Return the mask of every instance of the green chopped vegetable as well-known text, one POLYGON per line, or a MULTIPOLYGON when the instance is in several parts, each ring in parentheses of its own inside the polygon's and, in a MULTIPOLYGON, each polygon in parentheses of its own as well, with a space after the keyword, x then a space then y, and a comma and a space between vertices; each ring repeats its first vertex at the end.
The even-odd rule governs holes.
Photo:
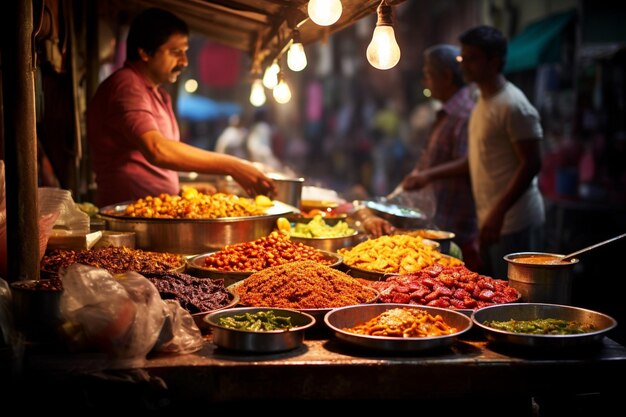
POLYGON ((312 220, 307 223, 297 223, 291 230, 290 234, 295 237, 310 238, 342 237, 354 235, 356 231, 349 227, 348 223, 342 220, 337 222, 334 226, 331 226, 326 223, 321 215, 315 215, 312 220))
POLYGON ((550 318, 545 319, 525 320, 516 320, 512 319, 508 321, 487 321, 483 323, 487 326, 496 329, 515 333, 549 335, 566 335, 588 333, 596 330, 592 324, 584 324, 579 322, 550 318))
POLYGON ((274 311, 269 310, 267 311, 259 311, 255 313, 244 313, 231 316, 221 317, 218 320, 218 324, 225 327, 242 330, 257 331, 263 331, 286 330, 297 326, 291 323, 291 317, 275 315, 274 311))

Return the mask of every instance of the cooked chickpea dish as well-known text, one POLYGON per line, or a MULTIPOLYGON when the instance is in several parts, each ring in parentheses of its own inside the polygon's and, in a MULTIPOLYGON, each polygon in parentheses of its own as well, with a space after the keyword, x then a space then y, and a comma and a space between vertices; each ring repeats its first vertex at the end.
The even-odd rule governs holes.
POLYGON ((272 232, 270 235, 250 242, 228 245, 221 250, 206 257, 204 263, 205 268, 229 272, 253 272, 262 270, 269 267, 302 260, 311 260, 327 265, 331 265, 334 261, 325 257, 323 253, 310 246, 290 241, 288 237, 278 232, 272 232))
POLYGON ((217 193, 210 195, 202 193, 193 188, 186 189, 179 195, 171 195, 163 193, 157 196, 149 196, 138 200, 128 205, 122 214, 130 217, 153 218, 177 218, 202 219, 256 216, 265 214, 268 204, 259 204, 256 200, 223 193, 217 193))

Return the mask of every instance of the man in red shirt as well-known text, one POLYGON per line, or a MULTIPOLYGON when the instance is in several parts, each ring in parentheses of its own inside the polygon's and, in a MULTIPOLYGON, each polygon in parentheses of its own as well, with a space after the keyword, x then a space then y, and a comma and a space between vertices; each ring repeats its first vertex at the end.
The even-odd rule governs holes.
POLYGON ((246 160, 193 147, 180 141, 179 129, 172 108, 170 95, 160 86, 166 82, 174 83, 188 62, 186 53, 189 47, 189 31, 186 23, 171 13, 157 8, 151 8, 141 13, 132 22, 127 41, 127 58, 125 64, 102 83, 93 97, 87 112, 87 133, 92 155, 92 162, 97 184, 96 205, 103 206, 163 193, 176 194, 180 191, 177 171, 194 171, 206 174, 231 175, 249 195, 274 193, 273 181, 246 160))

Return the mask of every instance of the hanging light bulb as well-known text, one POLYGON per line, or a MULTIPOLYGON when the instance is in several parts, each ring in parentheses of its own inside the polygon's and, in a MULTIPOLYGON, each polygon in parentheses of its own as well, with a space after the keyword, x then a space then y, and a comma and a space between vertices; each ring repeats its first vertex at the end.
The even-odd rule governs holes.
POLYGON ((328 26, 334 24, 340 17, 342 13, 342 4, 340 0, 310 0, 308 4, 308 15, 313 22, 321 26, 328 26))
POLYGON ((289 68, 293 71, 300 71, 304 69, 307 65, 307 60, 303 45, 300 38, 300 34, 298 30, 294 28, 293 35, 293 40, 291 45, 287 53, 287 63, 289 68))
POLYGON ((256 78, 253 82, 251 87, 250 98, 250 103, 256 107, 260 107, 266 103, 266 97, 264 87, 261 78, 256 78))
POLYGON ((394 67, 399 61, 401 53, 399 46, 396 41, 391 17, 393 9, 382 0, 377 9, 378 18, 376 26, 374 30, 372 40, 367 48, 366 55, 368 60, 371 65, 378 69, 385 70, 394 67))
POLYGON ((290 89, 288 85, 285 81, 283 76, 282 71, 279 71, 278 76, 278 84, 274 87, 273 91, 273 95, 276 101, 280 104, 285 104, 291 100, 291 93, 290 89))
POLYGON ((280 69, 278 64, 275 60, 270 66, 266 68, 263 78, 263 84, 267 89, 272 89, 276 86, 278 81, 277 79, 277 75, 280 69))

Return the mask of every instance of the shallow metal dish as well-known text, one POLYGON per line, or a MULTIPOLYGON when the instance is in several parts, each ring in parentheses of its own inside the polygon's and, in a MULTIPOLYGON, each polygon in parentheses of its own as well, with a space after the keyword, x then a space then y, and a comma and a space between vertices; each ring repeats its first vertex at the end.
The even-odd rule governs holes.
POLYGON ((367 235, 358 231, 353 234, 354 235, 337 237, 320 237, 308 238, 291 236, 290 240, 297 243, 302 243, 306 245, 314 247, 314 248, 335 253, 338 249, 346 247, 352 247, 366 239, 367 239, 367 235))
POLYGON ((466 332, 473 326, 469 317, 459 312, 448 309, 434 307, 405 304, 371 304, 345 307, 334 309, 325 315, 324 321, 338 339, 344 342, 364 348, 384 351, 409 352, 426 350, 450 346, 460 335, 466 332), (425 311, 432 315, 440 315, 447 324, 457 329, 455 333, 449 335, 430 337, 417 337, 409 338, 378 336, 361 335, 342 330, 366 322, 390 309, 403 307, 425 311))
POLYGON ((582 308, 564 305, 537 303, 515 303, 513 304, 503 304, 485 307, 475 311, 472 315, 472 321, 477 327, 481 328, 487 339, 492 342, 510 345, 538 348, 563 348, 587 345, 601 341, 609 331, 616 327, 617 323, 615 319, 602 313, 582 308), (598 330, 589 333, 570 335, 537 335, 514 333, 495 329, 485 325, 486 321, 530 320, 550 318, 577 321, 581 323, 594 325, 598 330))
POLYGON ((240 307, 214 312, 207 315, 203 320, 210 326, 213 337, 213 343, 222 348, 238 351, 260 353, 271 353, 291 350, 297 348, 303 343, 305 330, 310 328, 317 322, 314 317, 306 313, 290 309, 286 309, 266 307, 240 307), (255 313, 260 311, 272 311, 277 315, 290 317, 292 322, 296 327, 286 330, 267 331, 259 332, 228 328, 217 324, 220 318, 246 313, 255 313))
MULTIPOLYGON (((319 324, 323 323, 324 315, 329 312, 334 308, 331 307, 327 308, 314 308, 294 309, 311 315, 317 319, 319 324)), ((376 289, 372 288, 368 288, 372 293, 372 297, 367 300, 365 304, 371 304, 375 303, 378 299, 380 294, 376 289)), ((241 281, 236 283, 229 286, 228 290, 238 295, 238 287, 242 286, 244 281, 241 281)), ((245 304, 239 304, 244 306, 245 304)))
POLYGON ((239 295, 230 290, 227 290, 229 295, 229 303, 213 310, 191 314, 194 321, 203 334, 209 333, 210 328, 207 322, 203 319, 209 314, 219 311, 235 307, 239 302, 239 295))
POLYGON ((274 201, 273 207, 268 208, 265 215, 255 216, 206 219, 178 219, 144 218, 124 216, 124 211, 130 202, 122 203, 101 208, 100 216, 106 220, 108 230, 135 232, 136 236, 136 245, 139 249, 185 254, 196 254, 218 249, 230 244, 252 241, 270 234, 276 227, 277 218, 299 210, 280 201, 274 201))
MULTIPOLYGON (((239 282, 248 277, 256 271, 231 272, 233 271, 221 271, 205 267, 205 259, 217 252, 215 251, 198 255, 187 258, 187 273, 196 277, 216 279, 223 279, 226 287, 235 283, 239 282)), ((342 263, 343 258, 339 254, 327 251, 319 250, 324 256, 324 258, 332 262, 332 263, 327 266, 334 268, 339 267, 342 263)))
POLYGON ((426 227, 429 221, 428 216, 419 209, 387 203, 369 200, 363 201, 355 201, 354 206, 363 206, 368 208, 377 215, 389 221, 396 227, 404 229, 413 229, 426 227))

